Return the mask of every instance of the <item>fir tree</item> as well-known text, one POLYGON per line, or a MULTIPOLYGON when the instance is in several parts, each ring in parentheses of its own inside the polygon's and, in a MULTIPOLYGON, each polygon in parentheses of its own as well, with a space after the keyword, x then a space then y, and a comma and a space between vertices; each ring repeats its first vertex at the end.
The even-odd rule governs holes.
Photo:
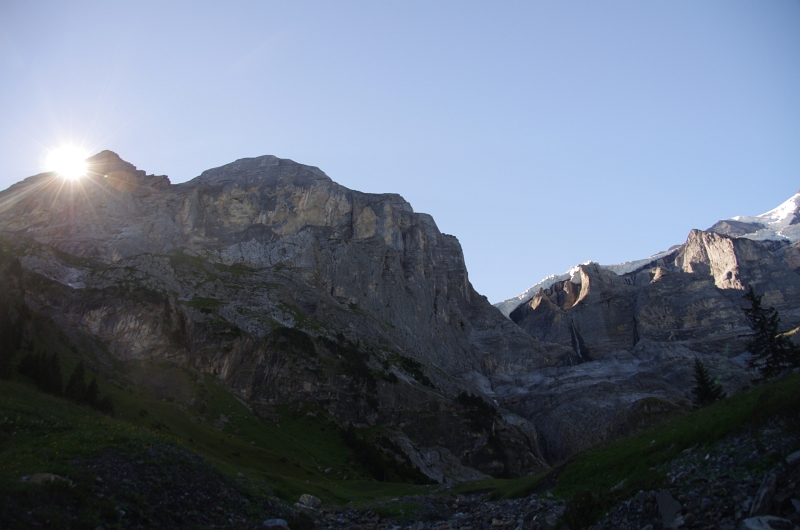
POLYGON ((96 378, 93 377, 86 389, 85 396, 85 401, 90 407, 96 408, 98 404, 98 386, 96 378))
POLYGON ((57 353, 53 353, 49 358, 42 354, 45 361, 44 369, 40 379, 37 381, 41 390, 48 393, 59 396, 62 395, 63 383, 60 361, 59 357, 57 353))
POLYGON ((703 364, 696 356, 694 365, 695 375, 695 386, 692 392, 695 396, 695 403, 699 406, 703 406, 708 405, 726 396, 721 386, 712 379, 707 368, 703 364))
POLYGON ((85 371, 82 360, 76 367, 70 377, 64 391, 64 396, 68 399, 76 403, 83 403, 87 401, 87 387, 85 381, 85 371))
POLYGON ((749 366, 757 370, 765 376, 769 377, 777 374, 786 369, 800 367, 800 348, 793 344, 789 338, 779 333, 780 319, 778 313, 773 307, 762 307, 762 295, 756 296, 753 289, 750 285, 744 298, 750 302, 750 307, 744 309, 745 315, 753 331, 747 344, 747 348, 753 357, 749 361, 749 366))
POLYGON ((60 360, 58 354, 54 353, 49 356, 44 353, 32 353, 28 352, 21 360, 17 368, 20 373, 29 377, 35 381, 39 389, 44 392, 56 395, 62 395, 63 382, 60 364, 60 360))

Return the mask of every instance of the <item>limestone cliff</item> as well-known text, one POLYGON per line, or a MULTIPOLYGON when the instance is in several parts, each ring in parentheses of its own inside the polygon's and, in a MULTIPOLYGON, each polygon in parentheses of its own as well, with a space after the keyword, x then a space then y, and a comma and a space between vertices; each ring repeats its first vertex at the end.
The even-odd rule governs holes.
POLYGON ((569 279, 554 282, 512 311, 509 317, 535 338, 572 347, 575 366, 550 368, 504 381, 499 403, 536 422, 551 458, 558 459, 651 421, 655 417, 686 407, 694 381, 690 364, 698 356, 730 392, 743 388, 753 376, 746 371, 745 335, 750 331, 742 309, 747 285, 764 295, 763 302, 778 309, 787 330, 800 325, 800 277, 798 273, 797 244, 784 240, 757 240, 735 236, 741 226, 719 222, 715 231, 692 230, 684 244, 622 275, 593 263, 578 265, 569 279))
POLYGON ((566 362, 570 349, 540 342, 506 319, 471 287, 458 239, 440 232, 430 215, 418 213, 399 195, 359 193, 336 184, 319 169, 270 156, 241 160, 206 172, 189 182, 172 186, 166 178, 146 174, 107 150, 89 160, 90 176, 72 183, 49 173, 34 176, 0 193, 0 226, 5 248, 18 257, 26 275, 26 301, 32 309, 50 315, 66 330, 93 347, 100 362, 166 359, 217 375, 232 390, 268 415, 272 405, 304 399, 320 404, 343 424, 384 425, 421 461, 423 453, 443 464, 428 473, 439 480, 475 477, 468 467, 494 473, 526 473, 544 467, 534 426, 522 419, 506 420, 499 413, 487 430, 472 433, 460 417, 470 413, 453 400, 460 391, 491 394, 488 376, 495 372, 518 373, 566 362), (415 422, 424 417, 438 429, 421 429, 415 422), (299 331, 300 336, 280 339, 286 328, 299 331))

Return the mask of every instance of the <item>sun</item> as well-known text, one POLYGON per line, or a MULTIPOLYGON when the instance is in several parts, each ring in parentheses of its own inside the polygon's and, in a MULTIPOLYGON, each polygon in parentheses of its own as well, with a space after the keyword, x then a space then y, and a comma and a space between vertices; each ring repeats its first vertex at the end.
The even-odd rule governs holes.
POLYGON ((55 172, 66 179, 73 180, 78 179, 86 175, 87 169, 86 159, 90 155, 82 149, 72 145, 64 145, 50 151, 47 155, 45 165, 47 171, 55 172))

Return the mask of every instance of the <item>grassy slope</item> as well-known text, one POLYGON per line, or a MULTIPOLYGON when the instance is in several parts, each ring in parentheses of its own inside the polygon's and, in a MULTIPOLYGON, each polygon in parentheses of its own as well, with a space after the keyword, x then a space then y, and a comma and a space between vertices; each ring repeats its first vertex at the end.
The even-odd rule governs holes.
POLYGON ((491 498, 515 498, 546 489, 559 497, 571 498, 577 490, 585 490, 607 495, 616 485, 622 484, 611 497, 622 499, 627 498, 642 489, 653 489, 663 485, 666 475, 665 465, 685 450, 712 444, 729 434, 738 432, 751 426, 758 426, 787 409, 795 410, 800 400, 800 374, 794 374, 782 380, 760 385, 679 418, 661 426, 645 430, 626 439, 608 443, 585 452, 547 473, 509 481, 497 480, 461 485, 457 491, 491 490, 491 498))
MULTIPOLYGON (((248 480, 267 485, 279 496, 292 502, 302 493, 313 493, 329 504, 361 503, 382 497, 431 492, 431 487, 374 482, 360 465, 351 463, 354 455, 342 441, 340 431, 318 408, 302 403, 278 407, 279 424, 256 416, 209 376, 203 376, 179 367, 166 364, 144 368, 169 376, 170 384, 183 388, 188 395, 202 397, 203 404, 158 399, 153 392, 100 379, 100 395, 112 395, 117 415, 112 419, 91 410, 39 392, 31 383, 16 373, 12 381, 0 382, 0 478, 6 485, 30 473, 47 472, 70 476, 71 460, 111 449, 122 454, 135 454, 140 448, 165 442, 183 447, 201 455, 230 477, 241 473, 248 480), (213 425, 223 414, 228 419, 219 430, 213 425)), ((568 497, 581 488, 603 493, 625 480, 615 497, 623 498, 641 489, 657 487, 665 476, 659 468, 687 448, 708 444, 779 411, 790 400, 797 400, 800 377, 797 373, 782 381, 761 385, 666 424, 620 441, 610 443, 582 454, 548 474, 514 480, 493 479, 459 486, 455 492, 489 491, 494 498, 518 497, 546 487, 559 496, 568 497)), ((60 352, 64 379, 68 377, 80 356, 46 320, 37 322, 36 348, 60 352)))
MULTIPOLYGON (((311 493, 333 505, 373 498, 427 492, 429 487, 375 482, 361 465, 355 462, 352 452, 342 441, 340 429, 319 409, 307 402, 277 407, 279 423, 258 417, 213 378, 167 363, 156 364, 129 364, 115 367, 133 378, 162 378, 165 385, 178 389, 185 399, 159 399, 159 393, 146 385, 132 386, 115 377, 111 381, 97 376, 101 396, 111 395, 116 413, 112 419, 88 408, 38 391, 30 380, 15 373, 10 381, 0 381, 0 476, 5 484, 32 473, 46 472, 69 476, 70 460, 112 449, 123 454, 132 454, 143 446, 167 443, 185 448, 202 456, 225 474, 235 477, 240 473, 250 480, 268 484, 277 496, 294 503, 301 493, 311 493)), ((37 317, 34 346, 37 351, 58 352, 65 382, 80 359, 80 355, 50 321, 37 317)), ((95 374, 87 373, 87 381, 95 374)))

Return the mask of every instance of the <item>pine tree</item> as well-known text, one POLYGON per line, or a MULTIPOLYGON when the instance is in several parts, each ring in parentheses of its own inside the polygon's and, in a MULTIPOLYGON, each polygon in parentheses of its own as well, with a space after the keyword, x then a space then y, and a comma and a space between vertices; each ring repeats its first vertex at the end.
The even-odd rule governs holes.
POLYGON ((696 356, 694 365, 695 375, 695 386, 692 392, 695 396, 695 403, 699 406, 703 406, 708 405, 726 396, 721 386, 712 379, 707 369, 696 356))
POLYGON ((45 392, 58 396, 62 395, 63 383, 60 361, 58 353, 54 353, 48 358, 42 354, 45 360, 43 373, 38 381, 40 389, 45 392))
POLYGON ((753 357, 749 361, 749 366, 768 377, 776 375, 785 369, 800 367, 800 348, 793 344, 789 338, 779 333, 780 319, 778 313, 773 307, 762 307, 762 295, 756 296, 753 289, 750 285, 744 298, 750 302, 750 307, 744 309, 745 315, 753 331, 747 344, 747 348, 753 357))
POLYGON ((82 360, 76 367, 70 377, 64 391, 64 396, 68 399, 76 403, 83 403, 87 401, 87 387, 85 381, 85 371, 82 360))
POLYGON ((98 401, 98 386, 96 378, 92 378, 92 380, 89 384, 86 389, 85 396, 85 401, 89 406, 93 407, 97 407, 98 401))

